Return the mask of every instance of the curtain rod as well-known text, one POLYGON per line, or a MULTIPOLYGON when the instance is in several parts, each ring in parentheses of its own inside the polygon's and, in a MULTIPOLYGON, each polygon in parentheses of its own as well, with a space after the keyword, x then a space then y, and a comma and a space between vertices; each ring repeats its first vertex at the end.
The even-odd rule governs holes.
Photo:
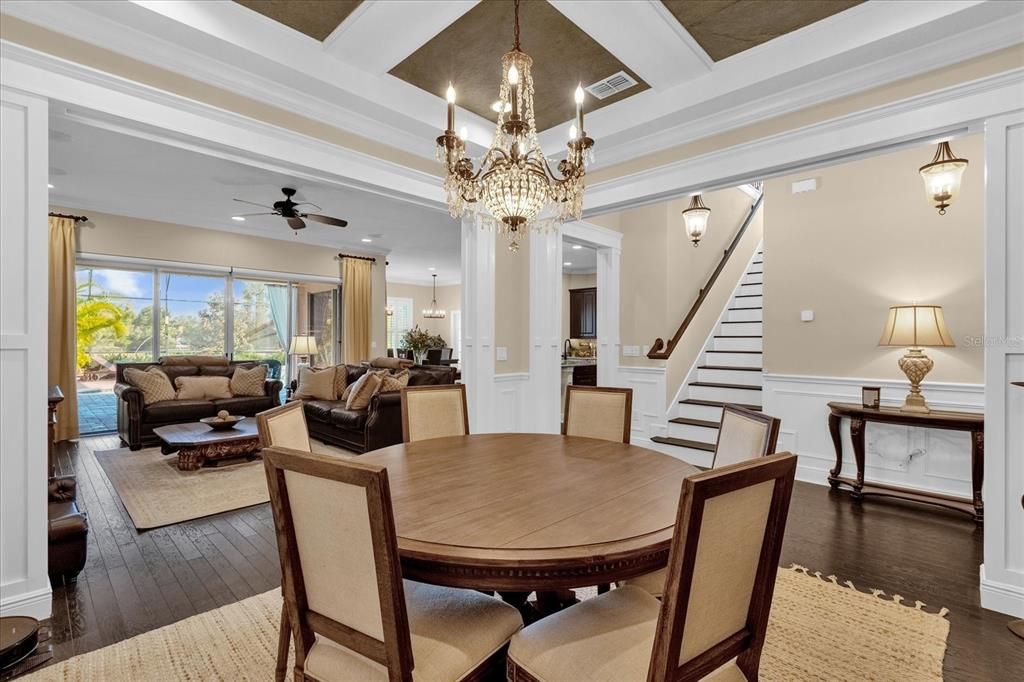
POLYGON ((338 256, 340 258, 346 258, 362 260, 370 261, 375 263, 377 259, 372 257, 369 257, 339 253, 338 256))
POLYGON ((65 218, 74 220, 76 222, 84 222, 88 221, 88 217, 70 214, 66 214, 51 212, 47 214, 51 217, 65 218))

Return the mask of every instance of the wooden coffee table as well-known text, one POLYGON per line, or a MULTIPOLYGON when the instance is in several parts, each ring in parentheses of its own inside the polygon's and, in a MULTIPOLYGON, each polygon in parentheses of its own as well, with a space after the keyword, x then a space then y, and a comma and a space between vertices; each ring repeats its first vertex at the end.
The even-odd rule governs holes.
POLYGON ((185 471, 196 471, 206 463, 218 465, 227 461, 243 458, 251 460, 259 456, 261 448, 255 420, 244 418, 231 429, 217 431, 206 425, 198 422, 170 425, 155 428, 153 432, 162 441, 161 450, 163 454, 178 454, 178 469, 185 471))

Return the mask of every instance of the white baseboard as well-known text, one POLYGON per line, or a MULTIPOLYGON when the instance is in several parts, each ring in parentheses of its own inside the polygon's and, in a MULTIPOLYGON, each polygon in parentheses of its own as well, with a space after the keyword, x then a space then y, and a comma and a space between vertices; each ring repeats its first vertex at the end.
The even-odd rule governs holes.
POLYGON ((52 613, 52 589, 48 586, 42 589, 8 598, 0 604, 0 616, 26 616, 41 620, 49 618, 52 613))
POLYGON ((981 603, 984 608, 1019 618, 1024 618, 1024 586, 1011 585, 990 580, 986 578, 985 567, 983 563, 980 567, 980 591, 981 603))

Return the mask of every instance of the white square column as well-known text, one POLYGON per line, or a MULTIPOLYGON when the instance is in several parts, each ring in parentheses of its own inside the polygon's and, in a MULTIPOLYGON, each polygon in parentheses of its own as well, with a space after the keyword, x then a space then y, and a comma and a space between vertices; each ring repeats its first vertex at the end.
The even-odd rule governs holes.
POLYGON ((530 237, 530 251, 529 330, 530 346, 528 399, 525 403, 525 417, 522 431, 544 433, 559 433, 561 408, 562 298, 562 234, 560 228, 542 232, 533 232, 530 237))
POLYGON ((459 353, 462 381, 466 386, 471 433, 489 432, 495 422, 490 411, 494 409, 495 345, 495 230, 482 228, 478 217, 467 214, 461 221, 461 266, 462 281, 461 304, 462 343, 459 353))

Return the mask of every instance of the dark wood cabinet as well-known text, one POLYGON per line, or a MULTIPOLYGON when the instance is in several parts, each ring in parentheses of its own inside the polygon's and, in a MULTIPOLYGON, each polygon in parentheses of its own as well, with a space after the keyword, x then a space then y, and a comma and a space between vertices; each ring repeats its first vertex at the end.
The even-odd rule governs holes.
POLYGON ((573 367, 573 373, 572 384, 578 386, 597 386, 597 370, 596 363, 592 365, 578 365, 573 367))
POLYGON ((597 290, 595 286, 590 288, 574 289, 569 289, 570 338, 577 339, 597 339, 597 290))

